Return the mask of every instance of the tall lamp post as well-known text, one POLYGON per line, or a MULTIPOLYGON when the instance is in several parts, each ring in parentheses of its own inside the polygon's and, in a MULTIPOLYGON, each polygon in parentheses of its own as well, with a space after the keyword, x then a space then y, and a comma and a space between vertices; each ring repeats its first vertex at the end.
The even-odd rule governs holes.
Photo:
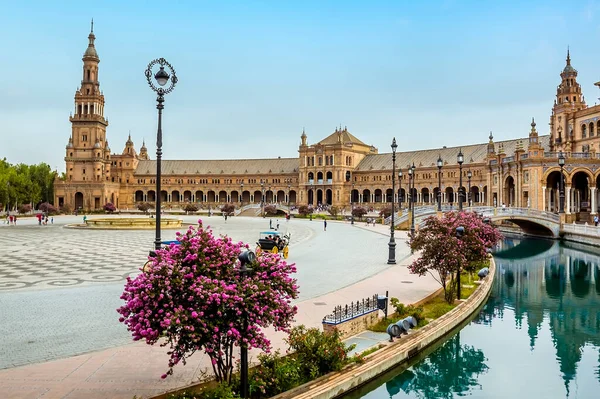
POLYGON ((559 154, 558 159, 558 163, 560 167, 560 175, 559 190, 560 194, 559 213, 563 213, 565 212, 564 207, 565 200, 564 185, 564 177, 563 170, 565 163, 565 157, 563 152, 561 151, 559 154))
POLYGON ((260 186, 261 184, 261 211, 263 219, 265 217, 264 210, 265 192, 264 186, 264 182, 261 181, 260 186))
POLYGON ((239 200, 240 204, 240 208, 243 204, 243 193, 244 183, 242 182, 240 186, 241 189, 240 192, 239 200))
POLYGON ((409 169, 409 190, 410 194, 409 201, 409 209, 411 209, 411 226, 410 230, 411 232, 411 236, 414 236, 415 230, 415 225, 414 204, 414 200, 413 193, 415 182, 415 167, 414 162, 413 164, 409 169))
POLYGON ((395 136, 391 144, 392 152, 392 187, 391 216, 390 239, 389 244, 388 242, 389 251, 387 264, 396 264, 395 255, 395 248, 396 246, 394 234, 394 216, 395 211, 394 207, 395 201, 394 202, 395 184, 395 169, 396 153, 397 145, 395 136))
POLYGON ((156 153, 157 159, 156 163, 157 167, 156 174, 156 228, 155 249, 160 249, 161 245, 161 169, 162 147, 162 111, 164 108, 164 96, 172 91, 178 81, 174 68, 163 58, 159 58, 150 62, 145 73, 148 83, 152 90, 157 93, 158 124, 157 135, 157 148, 156 153), (155 65, 159 65, 159 69, 154 75, 152 70, 155 65), (165 70, 166 67, 169 71, 165 70))
POLYGON ((403 173, 401 169, 400 168, 398 173, 399 187, 398 194, 399 210, 403 209, 402 208, 402 181, 403 173))
POLYGON ((462 165, 464 161, 464 157, 461 148, 457 156, 457 162, 459 165, 459 184, 458 193, 459 211, 462 211, 463 207, 462 202, 463 202, 462 187, 462 165))
POLYGON ((290 212, 290 198, 291 186, 292 185, 288 184, 288 200, 287 202, 288 212, 290 212))
POLYGON ((442 197, 441 184, 441 170, 443 166, 443 161, 440 154, 437 161, 438 173, 438 196, 437 200, 438 204, 438 208, 437 210, 441 212, 441 201, 442 197))
POLYGON ((471 195, 472 197, 471 190, 471 182, 472 174, 471 170, 468 170, 467 172, 468 184, 468 190, 467 199, 468 207, 471 207, 471 195))
MULTIPOLYGON (((457 271, 457 277, 456 275, 457 285, 457 299, 461 300, 460 299, 461 295, 461 265, 459 264, 457 271)), ((465 233, 465 228, 462 226, 458 226, 455 231, 457 239, 460 241, 465 233)))
MULTIPOLYGON (((242 341, 240 351, 240 361, 241 365, 240 376, 240 381, 242 398, 246 399, 249 397, 248 380, 248 345, 242 341)), ((244 251, 237 257, 240 262, 240 266, 239 273, 242 280, 244 280, 248 274, 252 269, 245 266, 249 263, 252 264, 256 258, 255 254, 251 251, 244 251)), ((242 315, 242 338, 244 338, 248 330, 248 314, 244 311, 242 315)))

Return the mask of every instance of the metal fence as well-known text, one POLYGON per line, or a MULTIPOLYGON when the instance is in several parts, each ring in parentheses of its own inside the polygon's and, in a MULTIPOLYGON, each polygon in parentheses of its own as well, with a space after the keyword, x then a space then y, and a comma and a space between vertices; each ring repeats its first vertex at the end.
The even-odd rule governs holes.
POLYGON ((371 297, 353 302, 349 304, 336 306, 331 314, 326 315, 323 319, 323 323, 335 325, 369 313, 378 309, 377 304, 377 293, 371 297))

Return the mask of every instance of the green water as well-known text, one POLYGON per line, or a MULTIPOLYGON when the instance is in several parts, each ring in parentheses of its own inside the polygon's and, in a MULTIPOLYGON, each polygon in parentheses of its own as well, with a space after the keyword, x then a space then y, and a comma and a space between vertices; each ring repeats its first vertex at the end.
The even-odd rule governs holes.
POLYGON ((395 370, 346 397, 347 399, 364 398, 453 398, 467 396, 474 398, 600 398, 600 251, 589 247, 535 239, 506 239, 494 256, 498 269, 490 297, 480 312, 459 332, 406 368, 395 370))

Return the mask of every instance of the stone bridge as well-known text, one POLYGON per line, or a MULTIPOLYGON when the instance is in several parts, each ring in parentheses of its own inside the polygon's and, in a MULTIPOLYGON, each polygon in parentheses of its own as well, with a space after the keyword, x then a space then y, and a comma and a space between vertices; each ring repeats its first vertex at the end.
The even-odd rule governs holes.
MULTIPOLYGON (((552 238, 558 238, 561 231, 561 227, 560 218, 558 214, 527 208, 518 208, 514 207, 506 208, 502 208, 482 206, 483 207, 466 207, 462 210, 476 212, 480 214, 484 217, 488 217, 494 222, 499 222, 507 220, 518 226, 527 234, 539 236, 544 236, 552 238)), ((415 207, 415 226, 419 226, 423 225, 426 218, 437 214, 437 207, 433 206, 424 206, 422 207, 415 207)), ((394 224, 409 229, 411 224, 410 212, 405 212, 402 214, 395 216, 394 224)), ((442 212, 457 211, 457 207, 451 208, 447 206, 442 208, 442 212)), ((386 218, 386 224, 391 223, 391 218, 386 218)))

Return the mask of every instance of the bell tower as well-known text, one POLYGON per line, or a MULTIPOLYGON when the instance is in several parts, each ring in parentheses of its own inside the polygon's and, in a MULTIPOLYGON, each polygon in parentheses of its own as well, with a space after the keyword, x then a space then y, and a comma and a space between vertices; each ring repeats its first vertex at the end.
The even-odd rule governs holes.
POLYGON ((551 136, 550 145, 552 151, 570 151, 574 139, 575 119, 576 112, 587 107, 582 93, 580 84, 577 81, 578 71, 571 65, 570 50, 567 51, 566 65, 560 74, 561 78, 561 82, 558 86, 550 121, 550 132, 551 136))
POLYGON ((108 122, 104 116, 104 96, 100 90, 98 76, 98 65, 100 61, 95 46, 95 36, 93 30, 93 19, 90 32, 88 36, 89 44, 83 55, 83 68, 81 84, 75 93, 74 102, 74 114, 69 117, 72 125, 72 133, 66 149, 66 171, 67 179, 74 182, 103 181, 108 180, 110 165, 110 154, 106 138, 106 129, 108 122))

